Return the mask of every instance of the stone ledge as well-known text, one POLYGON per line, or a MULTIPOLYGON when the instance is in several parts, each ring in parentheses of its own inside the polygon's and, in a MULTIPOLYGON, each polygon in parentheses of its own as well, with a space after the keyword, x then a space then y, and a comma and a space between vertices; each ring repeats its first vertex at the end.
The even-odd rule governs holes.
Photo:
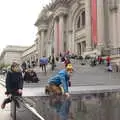
MULTIPOLYGON (((71 94, 85 94, 98 93, 113 92, 120 92, 120 85, 99 85, 95 86, 80 86, 70 87, 69 90, 71 94)), ((23 97, 26 96, 46 96, 44 92, 45 88, 43 87, 39 88, 41 87, 37 87, 35 88, 24 88, 23 93, 23 97)))

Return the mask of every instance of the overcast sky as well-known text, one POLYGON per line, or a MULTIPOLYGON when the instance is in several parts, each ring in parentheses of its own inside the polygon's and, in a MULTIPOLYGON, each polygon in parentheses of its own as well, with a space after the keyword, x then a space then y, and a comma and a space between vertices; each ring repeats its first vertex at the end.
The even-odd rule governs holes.
POLYGON ((0 53, 6 46, 7 45, 23 45, 28 46, 33 44, 36 37, 36 34, 37 30, 34 24, 40 12, 43 7, 44 6, 49 3, 50 0, 0 0, 0 53))

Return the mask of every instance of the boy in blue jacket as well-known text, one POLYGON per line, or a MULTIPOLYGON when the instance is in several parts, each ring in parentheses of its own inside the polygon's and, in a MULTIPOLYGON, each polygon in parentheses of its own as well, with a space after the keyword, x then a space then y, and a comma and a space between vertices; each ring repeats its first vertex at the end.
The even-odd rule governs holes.
POLYGON ((48 84, 50 85, 46 86, 45 91, 46 94, 52 94, 50 93, 55 94, 62 94, 62 90, 60 86, 62 85, 64 93, 66 96, 70 96, 69 95, 68 87, 70 86, 70 76, 73 70, 73 68, 71 64, 68 64, 66 68, 62 70, 61 70, 54 76, 49 79, 48 82, 48 84))

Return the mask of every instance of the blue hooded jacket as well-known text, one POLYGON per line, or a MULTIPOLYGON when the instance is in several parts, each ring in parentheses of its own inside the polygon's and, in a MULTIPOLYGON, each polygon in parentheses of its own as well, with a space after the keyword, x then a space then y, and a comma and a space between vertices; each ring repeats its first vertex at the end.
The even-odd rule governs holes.
POLYGON ((61 84, 63 88, 65 93, 68 92, 68 86, 69 76, 66 70, 64 69, 60 71, 59 70, 58 74, 50 78, 48 81, 49 84, 54 83, 52 84, 60 85, 61 84))

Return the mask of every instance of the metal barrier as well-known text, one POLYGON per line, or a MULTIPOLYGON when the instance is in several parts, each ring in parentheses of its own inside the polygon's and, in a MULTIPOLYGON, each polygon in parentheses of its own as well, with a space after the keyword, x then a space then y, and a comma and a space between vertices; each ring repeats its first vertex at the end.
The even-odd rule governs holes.
POLYGON ((110 51, 111 55, 120 55, 120 48, 112 48, 110 51))
POLYGON ((16 105, 15 101, 12 101, 11 104, 11 113, 10 113, 12 120, 16 120, 16 105))
MULTIPOLYGON (((25 107, 31 114, 35 114, 34 115, 37 120, 45 120, 37 111, 36 109, 31 106, 31 105, 26 103, 24 99, 25 98, 19 97, 15 97, 12 102, 11 105, 11 114, 12 120, 17 120, 17 114, 16 114, 18 109, 20 109, 19 107, 17 110, 17 106, 16 101, 20 104, 18 105, 21 105, 25 107)), ((24 120, 24 118, 22 119, 24 120)), ((19 111, 18 110, 18 112, 19 112, 19 111)), ((33 116, 32 115, 32 117, 33 117, 33 116)))
MULTIPOLYGON (((16 114, 17 110, 17 106, 16 102, 17 100, 18 104, 21 104, 26 108, 37 117, 37 120, 46 120, 34 109, 36 108, 34 108, 28 104, 27 105, 22 97, 15 96, 14 98, 13 96, 13 99, 11 103, 11 113, 10 113, 12 120, 18 120, 15 118, 17 118, 16 114)), ((5 81, 4 80, 0 80, 0 84, 4 87, 5 87, 5 81)), ((24 119, 24 118, 23 117, 23 119, 24 119)))

